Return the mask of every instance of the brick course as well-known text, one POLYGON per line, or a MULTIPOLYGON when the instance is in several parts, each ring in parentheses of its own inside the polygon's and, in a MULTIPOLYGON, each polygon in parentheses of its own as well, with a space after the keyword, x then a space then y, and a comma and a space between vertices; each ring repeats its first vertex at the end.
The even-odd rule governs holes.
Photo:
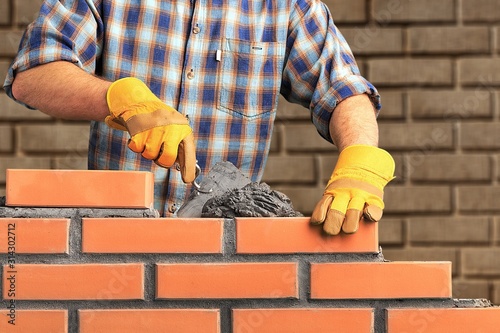
MULTIPOLYGON (((452 260, 454 281, 463 288, 455 296, 487 298, 500 304, 500 278, 488 272, 497 271, 497 261, 479 259, 500 249, 500 225, 495 215, 499 212, 497 185, 500 178, 500 126, 500 63, 498 57, 500 53, 499 0, 420 0, 327 0, 327 4, 337 25, 351 44, 363 74, 377 85, 382 95, 383 108, 380 114, 380 145, 394 154, 397 164, 397 178, 388 185, 385 196, 387 208, 379 225, 379 239, 386 257, 392 260, 452 260), (434 220, 449 233, 434 233, 430 228, 434 220), (488 222, 492 231, 488 242, 483 238, 488 222), (475 256, 480 260, 481 266, 474 266, 475 256), (465 252, 469 260, 462 260, 465 252)), ((39 112, 23 108, 0 93, 0 196, 5 194, 5 168, 34 168, 85 169, 88 127, 86 122, 61 122, 39 112)), ((308 111, 299 106, 291 105, 281 98, 269 161, 263 178, 274 188, 285 192, 293 201, 295 208, 306 214, 310 214, 334 166, 336 149, 320 138, 310 123, 308 111), (283 170, 283 165, 296 158, 301 162, 283 170)), ((3 78, 16 51, 23 28, 38 10, 41 0, 0 0, 0 73, 3 78)))
MULTIPOLYGON (((307 218, 238 218, 232 219, 158 218, 155 209, 137 208, 131 202, 118 208, 108 207, 88 208, 88 198, 93 192, 89 186, 81 186, 82 195, 75 199, 74 207, 50 208, 36 202, 30 207, 21 207, 8 203, 0 206, 0 244, 8 250, 0 254, 3 266, 1 286, 4 320, 0 325, 7 332, 117 333, 173 331, 183 333, 206 332, 222 333, 299 331, 315 333, 340 332, 381 333, 409 328, 407 319, 424 314, 426 319, 438 312, 450 320, 458 316, 467 323, 480 322, 477 327, 496 327, 500 311, 487 300, 460 300, 452 298, 452 277, 458 274, 451 261, 388 260, 378 246, 378 223, 362 222, 358 233, 331 237, 323 234, 318 226, 312 226, 307 218)), ((460 295, 471 295, 474 288, 482 292, 490 287, 497 295, 497 285, 478 280, 477 272, 483 270, 487 262, 499 257, 497 252, 486 256, 477 249, 468 249, 462 254, 463 273, 474 278, 475 283, 454 283, 460 295)), ((16 170, 17 175, 37 174, 53 187, 57 187, 61 170, 16 170)), ((118 171, 65 172, 82 183, 88 183, 104 173, 110 177, 118 171)), ((411 231, 415 220, 393 219, 395 234, 406 234, 409 228, 411 241, 416 238, 411 231)), ((445 254, 425 246, 427 258, 442 258, 445 254)), ((117 191, 125 198, 134 196, 134 187, 117 191)), ((454 231, 436 230, 448 234, 454 242, 463 226, 454 231)), ((124 182, 130 182, 137 173, 121 171, 124 182)), ((444 324, 436 320, 430 327, 435 331, 442 331, 444 324)), ((150 181, 144 176, 140 187, 147 187, 150 181)), ((483 230, 472 241, 486 238, 483 230)), ((450 258, 455 261, 456 250, 449 249, 450 258)), ((409 256, 424 257, 412 249, 409 256)), ((499 271, 491 270, 486 273, 495 277, 499 271)), ((452 228, 450 220, 440 224, 452 228)), ((23 194, 30 199, 30 189, 23 194)), ((7 176, 7 189, 12 178, 7 176)), ((397 256, 394 249, 388 256, 397 256)))

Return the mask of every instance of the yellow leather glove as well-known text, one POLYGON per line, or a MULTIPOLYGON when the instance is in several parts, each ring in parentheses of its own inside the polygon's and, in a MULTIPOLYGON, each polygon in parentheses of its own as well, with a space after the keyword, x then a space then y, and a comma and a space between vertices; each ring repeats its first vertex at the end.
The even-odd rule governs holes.
POLYGON ((106 98, 110 114, 105 120, 106 124, 113 128, 129 132, 130 136, 128 147, 135 152, 163 167, 170 167, 177 161, 180 166, 181 175, 184 182, 189 183, 195 181, 196 163, 194 137, 187 118, 176 110, 162 102, 141 80, 134 78, 124 78, 114 82, 108 89, 106 98))
POLYGON ((395 163, 390 154, 384 150, 373 146, 359 145, 353 145, 346 148, 340 153, 339 158, 322 198, 316 206, 311 217, 311 224, 324 224, 323 229, 327 234, 336 235, 342 230, 346 233, 355 233, 359 226, 359 222, 362 217, 370 221, 376 222, 380 220, 384 208, 383 195, 383 190, 387 183, 394 178, 395 163))

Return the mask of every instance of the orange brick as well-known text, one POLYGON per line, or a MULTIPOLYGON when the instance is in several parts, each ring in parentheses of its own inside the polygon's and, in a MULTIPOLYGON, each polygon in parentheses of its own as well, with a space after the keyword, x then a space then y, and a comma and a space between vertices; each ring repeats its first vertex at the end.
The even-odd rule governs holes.
POLYGON ((80 329, 79 333, 99 333, 103 332, 138 333, 158 333, 162 332, 195 333, 220 333, 219 315, 219 311, 211 309, 163 309, 159 310, 153 309, 121 309, 119 310, 79 310, 80 329))
POLYGON ((298 297, 297 263, 212 263, 206 264, 196 263, 194 264, 161 264, 157 265, 156 279, 157 283, 156 298, 192 299, 199 298, 281 298, 298 297))
POLYGON ((142 264, 80 264, 58 265, 30 264, 16 264, 14 269, 4 264, 3 271, 3 299, 12 298, 19 300, 107 300, 130 299, 143 299, 144 277, 144 268, 142 264), (15 291, 15 297, 8 297, 9 289, 13 281, 15 291), (10 276, 14 276, 14 280, 9 280, 10 276))
POLYGON ((142 218, 87 218, 83 219, 82 246, 83 252, 102 253, 222 253, 223 219, 190 219, 164 218, 160 219, 142 218))
POLYGON ((498 332, 500 329, 500 308, 496 307, 494 308, 450 308, 444 309, 438 308, 428 309, 413 309, 409 308, 403 309, 387 309, 387 333, 416 332, 434 333, 451 332, 498 332))
POLYGON ((358 263, 317 263, 311 265, 311 298, 318 299, 359 299, 402 298, 451 298, 451 262, 360 262, 358 263))
POLYGON ((15 253, 68 253, 68 232, 70 221, 69 219, 43 218, 0 218, 0 253, 14 252, 15 253))
POLYGON ((340 309, 308 308, 306 309, 239 309, 233 310, 233 326, 234 332, 270 333, 283 332, 318 333, 351 333, 355 332, 360 333, 365 333, 373 332, 374 328, 374 309, 340 309))
POLYGON ((24 169, 6 169, 6 206, 54 207, 82 207, 105 208, 151 208, 154 200, 154 181, 153 174, 149 172, 133 171, 87 170, 46 170, 24 169))
POLYGON ((24 310, 16 309, 15 314, 15 325, 9 324, 8 320, 13 320, 9 316, 10 312, 7 310, 0 310, 0 332, 11 333, 67 333, 68 331, 67 323, 68 319, 68 314, 66 310, 24 310))
POLYGON ((378 235, 378 225, 375 223, 361 223, 358 231, 354 234, 346 234, 342 233, 337 236, 329 236, 322 232, 322 226, 313 226, 309 223, 310 217, 304 217, 300 218, 236 218, 237 253, 244 253, 343 253, 347 252, 356 253, 374 253, 379 252, 378 235))

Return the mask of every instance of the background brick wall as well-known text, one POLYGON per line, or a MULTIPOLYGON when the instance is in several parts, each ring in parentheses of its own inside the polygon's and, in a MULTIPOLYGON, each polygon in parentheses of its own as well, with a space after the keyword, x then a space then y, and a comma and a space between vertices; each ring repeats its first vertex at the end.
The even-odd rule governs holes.
MULTIPOLYGON (((363 74, 380 89, 383 99, 383 109, 380 115, 380 145, 392 153, 397 163, 396 178, 386 189, 386 213, 380 224, 380 239, 384 255, 388 260, 449 260, 453 262, 454 296, 464 298, 489 298, 496 304, 500 303, 500 210, 498 199, 500 193, 500 119, 500 0, 326 0, 335 21, 351 45, 363 74)), ((85 169, 88 132, 86 123, 56 120, 13 103, 0 92, 0 195, 5 195, 5 168, 34 168, 85 169)), ((320 138, 309 121, 308 112, 300 107, 283 102, 280 106, 271 154, 263 180, 289 195, 297 209, 308 215, 320 196, 335 163, 336 155, 331 146, 320 138)), ((0 72, 2 78, 14 55, 25 25, 34 18, 42 0, 2 0, 0 4, 0 72)))

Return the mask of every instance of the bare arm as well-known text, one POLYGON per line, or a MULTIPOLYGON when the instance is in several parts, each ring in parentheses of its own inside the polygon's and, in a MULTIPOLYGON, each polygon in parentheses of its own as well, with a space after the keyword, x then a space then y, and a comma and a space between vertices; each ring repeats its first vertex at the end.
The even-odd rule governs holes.
POLYGON ((376 116, 374 108, 366 94, 352 96, 344 100, 338 105, 333 113, 329 126, 331 135, 334 142, 340 151, 350 145, 358 144, 378 146, 378 126, 376 120, 376 116))
POLYGON ((12 92, 16 99, 53 117, 72 120, 91 120, 102 121, 109 113, 106 101, 106 92, 111 83, 89 74, 70 62, 64 61, 58 61, 38 66, 17 74, 12 86, 12 92))

